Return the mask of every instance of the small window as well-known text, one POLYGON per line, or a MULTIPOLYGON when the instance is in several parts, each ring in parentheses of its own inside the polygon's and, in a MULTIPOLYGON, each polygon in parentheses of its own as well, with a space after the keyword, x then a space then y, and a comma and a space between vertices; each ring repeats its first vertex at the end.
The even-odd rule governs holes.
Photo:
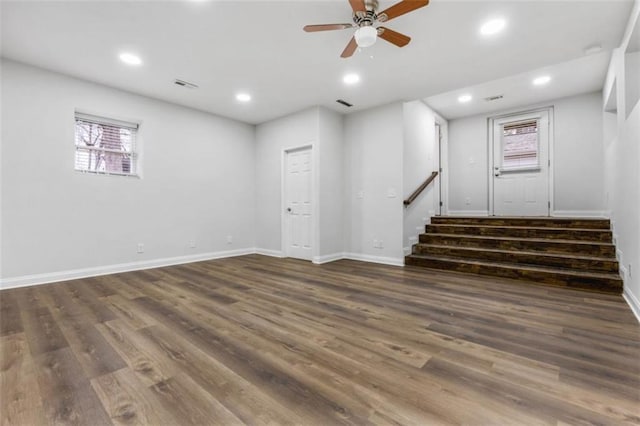
POLYGON ((503 149, 502 170, 506 171, 513 170, 534 169, 539 167, 539 149, 538 126, 538 120, 527 120, 529 121, 508 123, 502 126, 502 147, 503 149))
POLYGON ((78 113, 75 113, 75 170, 101 174, 109 174, 129 176, 137 176, 137 161, 136 140, 138 124, 78 113))

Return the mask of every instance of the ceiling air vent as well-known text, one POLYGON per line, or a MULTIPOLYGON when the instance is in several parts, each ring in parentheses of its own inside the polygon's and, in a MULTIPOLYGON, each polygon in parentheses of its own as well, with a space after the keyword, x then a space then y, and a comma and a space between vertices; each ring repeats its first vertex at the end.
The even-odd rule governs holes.
POLYGON ((492 96, 484 98, 485 101, 490 102, 498 100, 503 98, 505 96, 503 95, 494 95, 496 96, 492 96))
POLYGON ((175 79, 174 84, 179 85, 177 86, 185 87, 190 89, 194 89, 198 87, 198 85, 183 80, 177 79, 175 79))
POLYGON ((344 100, 340 99, 339 98, 336 102, 347 107, 352 107, 353 105, 344 100))

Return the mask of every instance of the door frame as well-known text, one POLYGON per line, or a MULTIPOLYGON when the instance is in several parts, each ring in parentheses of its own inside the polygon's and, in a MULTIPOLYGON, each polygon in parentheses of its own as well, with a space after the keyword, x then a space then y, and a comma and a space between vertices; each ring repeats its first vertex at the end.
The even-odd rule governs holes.
POLYGON ((555 131, 554 120, 554 106, 549 106, 497 115, 493 116, 487 118, 487 135, 488 175, 488 216, 495 216, 494 203, 494 163, 495 159, 494 150, 494 121, 506 118, 529 114, 533 114, 541 112, 548 112, 548 184, 549 204, 548 213, 549 217, 553 216, 554 208, 554 169, 555 165, 554 150, 555 131))
POLYGON ((440 202, 442 203, 442 206, 436 206, 440 214, 444 216, 448 215, 448 151, 447 147, 448 133, 448 122, 437 114, 436 113, 434 122, 436 126, 439 126, 440 139, 435 141, 438 147, 439 155, 438 164, 439 162, 438 178, 440 202))
POLYGON ((311 184, 312 218, 311 243, 312 247, 312 258, 308 260, 313 262, 318 257, 319 249, 318 245, 319 241, 319 195, 317 190, 318 186, 318 154, 313 141, 305 144, 287 147, 282 148, 281 155, 281 249, 282 257, 289 258, 288 251, 287 213, 286 215, 287 203, 287 193, 286 189, 287 185, 287 157, 289 153, 309 149, 311 153, 312 180, 311 184))

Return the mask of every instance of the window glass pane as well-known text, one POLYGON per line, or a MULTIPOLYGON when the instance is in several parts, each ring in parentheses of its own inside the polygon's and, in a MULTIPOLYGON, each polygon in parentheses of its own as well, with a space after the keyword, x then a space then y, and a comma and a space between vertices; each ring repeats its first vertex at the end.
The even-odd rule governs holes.
POLYGON ((75 161, 75 170, 119 174, 135 174, 135 138, 136 130, 131 128, 123 127, 113 124, 96 122, 77 118, 75 129, 75 144, 76 148, 75 161))
POLYGON ((539 161, 538 124, 538 120, 524 122, 510 123, 503 125, 502 144, 503 150, 502 169, 509 169, 530 168, 539 166, 539 161))

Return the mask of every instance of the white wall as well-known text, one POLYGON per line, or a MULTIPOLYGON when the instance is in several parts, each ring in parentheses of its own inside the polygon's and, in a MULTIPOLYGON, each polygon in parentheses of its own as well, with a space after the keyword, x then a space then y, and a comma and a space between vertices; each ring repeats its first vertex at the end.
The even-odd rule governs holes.
MULTIPOLYGON (((414 190, 416 190, 433 171, 438 171, 438 143, 435 133, 436 117, 442 128, 440 132, 445 133, 447 122, 437 115, 434 111, 421 101, 411 101, 403 104, 403 130, 404 134, 403 161, 403 199, 408 198, 414 190)), ((404 209, 403 228, 403 242, 405 254, 409 252, 411 246, 417 242, 419 234, 424 232, 424 225, 430 222, 430 218, 438 212, 439 194, 439 183, 440 175, 422 193, 413 203, 404 209)))
POLYGON ((604 169, 602 160, 604 153, 602 143, 603 122, 602 111, 602 96, 600 92, 596 92, 558 100, 554 102, 555 128, 554 167, 554 207, 557 214, 572 215, 587 214, 596 215, 605 215, 604 190, 604 169))
POLYGON ((313 261, 320 262, 340 258, 344 250, 344 227, 343 204, 344 170, 344 164, 343 117, 339 114, 324 108, 319 108, 319 160, 318 164, 319 170, 319 243, 318 258, 313 261))
POLYGON ((345 248, 349 257, 386 263, 403 264, 402 224, 403 218, 402 192, 403 134, 403 108, 400 102, 347 115, 344 120, 345 162, 345 233, 347 240, 345 248), (374 241, 382 241, 382 248, 374 248, 374 241))
POLYGON ((241 123, 12 62, 2 60, 2 275, 4 285, 11 285, 11 278, 43 274, 37 281, 74 276, 70 271, 87 275, 118 269, 118 265, 126 265, 126 269, 183 260, 182 256, 205 258, 221 252, 250 250, 254 247, 255 191, 254 127, 241 123), (86 174, 74 171, 74 113, 78 109, 141 122, 139 137, 143 151, 141 179, 135 178, 86 174), (137 243, 145 243, 145 253, 136 253, 137 243), (233 236, 233 244, 227 244, 227 235, 233 236), (190 248, 190 240, 195 240, 196 248, 190 248))
MULTIPOLYGON (((256 126, 256 167, 255 182, 256 204, 256 246, 260 252, 273 255, 282 255, 282 173, 284 150, 310 145, 314 146, 312 150, 314 168, 313 173, 317 174, 318 154, 318 108, 315 107, 256 126)), ((317 179, 313 181, 317 186, 317 179)))
POLYGON ((259 125, 256 129, 256 193, 257 199, 256 222, 256 239, 258 252, 283 257, 282 244, 282 170, 285 151, 293 148, 312 145, 315 200, 317 204, 313 209, 315 215, 314 220, 313 262, 319 263, 340 258, 344 248, 342 206, 343 165, 342 116, 332 111, 319 107, 315 107, 259 125))
POLYGON ((480 215, 488 213, 488 166, 487 117, 483 115, 449 121, 449 128, 448 155, 447 159, 449 175, 448 180, 448 213, 453 214, 476 214, 480 215))
POLYGON ((449 167, 449 212, 453 214, 487 214, 490 208, 488 196, 489 190, 489 169, 487 126, 488 117, 519 111, 525 111, 548 106, 554 106, 554 142, 552 166, 554 175, 553 198, 554 210, 551 215, 594 216, 601 216, 605 214, 604 191, 604 178, 602 136, 603 128, 602 107, 602 95, 597 92, 554 100, 540 105, 527 105, 519 108, 488 115, 479 115, 449 121, 448 163, 449 167))
POLYGON ((618 256, 624 281, 624 294, 640 322, 640 171, 640 102, 635 104, 627 98, 625 79, 638 79, 638 73, 626 74, 625 69, 630 69, 625 64, 625 54, 634 26, 640 25, 640 1, 636 0, 621 47, 614 51, 603 92, 603 98, 606 100, 614 86, 617 91, 617 114, 603 112, 606 125, 604 131, 604 154, 607 208, 610 212, 618 256))

